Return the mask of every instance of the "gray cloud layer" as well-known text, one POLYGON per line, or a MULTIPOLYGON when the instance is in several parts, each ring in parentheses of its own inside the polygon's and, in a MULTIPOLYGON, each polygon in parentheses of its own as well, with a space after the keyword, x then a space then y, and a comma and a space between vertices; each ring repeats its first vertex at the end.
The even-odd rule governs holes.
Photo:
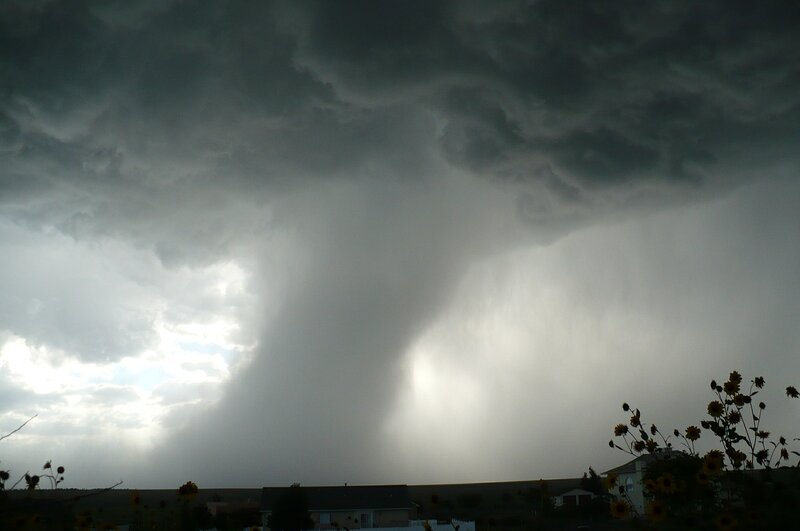
MULTIPOLYGON (((609 6, 555 2, 260 2, 42 2, 6 2, 0 9, 0 245, 15 257, 2 266, 0 328, 86 361, 111 361, 144 350, 154 342, 153 316, 147 309, 152 291, 182 302, 186 312, 220 309, 189 286, 175 286, 173 272, 234 260, 249 268, 247 290, 261 302, 236 313, 260 345, 254 359, 233 377, 220 404, 213 411, 188 413, 156 458, 162 475, 137 480, 161 484, 190 473, 223 484, 305 481, 392 480, 385 425, 405 393, 407 352, 427 330, 452 313, 461 280, 474 263, 533 244, 557 241, 574 230, 644 216, 655 210, 718 199, 755 180, 795 177, 800 129, 800 48, 795 32, 800 12, 791 2, 685 4, 622 2, 609 6), (47 247, 53 234, 86 250, 105 245, 105 263, 91 262, 93 253, 51 257, 47 247), (112 247, 117 241, 141 254, 112 247)), ((786 282, 796 247, 779 237, 780 226, 765 241, 764 253, 794 249, 773 262, 786 282)), ((635 292, 629 304, 650 304, 637 280, 609 275, 612 287, 635 292)), ((725 290, 747 284, 749 265, 728 281, 703 268, 703 278, 725 290)), ((434 451, 409 442, 404 451, 435 468, 434 451)), ((487 480, 514 473, 498 459, 479 472, 487 480)), ((643 262, 640 283, 660 283, 659 264, 643 262)), ((750 226, 761 225, 760 216, 786 221, 760 202, 750 226)), ((522 448, 505 443, 494 448, 517 464, 522 448)), ((656 256, 665 249, 636 244, 632 255, 656 256)), ((514 407, 500 419, 506 427, 528 411, 514 407)), ((682 226, 656 236, 683 239, 692 229, 682 226)), ((745 246, 759 246, 758 234, 739 234, 745 246)), ((714 239, 734 230, 716 226, 705 234, 714 239)), ((652 294, 670 312, 669 292, 652 294)), ((674 267, 705 256, 700 247, 674 267)), ((597 295, 598 313, 614 292, 597 295)))

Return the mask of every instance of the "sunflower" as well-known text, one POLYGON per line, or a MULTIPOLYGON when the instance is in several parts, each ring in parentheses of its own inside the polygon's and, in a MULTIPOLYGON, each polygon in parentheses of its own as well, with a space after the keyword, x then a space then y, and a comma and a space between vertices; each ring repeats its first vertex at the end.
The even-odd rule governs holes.
POLYGON ((728 415, 728 421, 732 424, 738 424, 741 420, 741 414, 737 411, 731 411, 728 415))
POLYGON ((768 460, 769 456, 769 451, 765 449, 762 449, 757 452, 756 452, 755 456, 759 464, 763 463, 763 462, 768 460))
POLYGON ((739 469, 746 460, 747 456, 743 452, 738 450, 733 450, 730 454, 731 463, 734 469, 739 469))
POLYGON ((677 485, 675 480, 671 473, 665 473, 657 479, 658 490, 666 494, 671 494, 677 491, 677 485))
POLYGON ((740 385, 738 382, 728 381, 723 384, 723 388, 726 394, 730 395, 734 395, 738 393, 740 389, 740 385))
POLYGON ((710 474, 704 469, 700 469, 697 473, 695 477, 698 484, 702 486, 706 486, 709 484, 710 474))
POLYGON ((607 490, 611 490, 612 489, 616 486, 617 480, 617 475, 613 473, 609 473, 605 479, 604 477, 604 484, 607 490))
POLYGON ((698 427, 694 426, 690 426, 686 428, 686 439, 691 441, 695 441, 699 439, 701 431, 698 427))
POLYGON ((628 502, 624 500, 616 500, 611 503, 610 508, 610 513, 613 518, 622 519, 627 519, 630 515, 631 508, 628 502))
POLYGON ((660 522, 664 520, 666 516, 666 510, 664 504, 658 501, 654 500, 649 503, 645 509, 645 513, 648 519, 653 522, 656 523, 660 522))
POLYGON ((651 478, 648 478, 644 480, 644 486, 645 490, 649 493, 653 493, 657 491, 657 485, 656 481, 651 478))
POLYGON ((722 403, 718 401, 713 401, 708 404, 707 411, 709 415, 716 418, 722 416, 724 412, 724 407, 722 403))
POLYGON ((724 462, 724 454, 721 450, 715 449, 711 449, 705 456, 705 460, 715 460, 721 463, 724 462))
POLYGON ((729 513, 720 513, 715 519, 715 523, 717 527, 720 531, 730 531, 736 529, 737 525, 736 519, 729 513))
POLYGON ((182 496, 192 497, 196 496, 198 492, 198 488, 196 484, 192 481, 188 481, 184 484, 178 489, 178 494, 182 496))
POLYGON ((765 381, 763 377, 759 376, 754 379, 754 385, 758 388, 760 389, 764 387, 765 381))
POLYGON ((787 396, 792 398, 796 398, 800 397, 800 392, 793 386, 789 386, 787 387, 786 388, 786 392, 787 396))
POLYGON ((614 435, 617 436, 622 436, 628 433, 628 426, 624 424, 619 424, 615 426, 614 431, 614 435))

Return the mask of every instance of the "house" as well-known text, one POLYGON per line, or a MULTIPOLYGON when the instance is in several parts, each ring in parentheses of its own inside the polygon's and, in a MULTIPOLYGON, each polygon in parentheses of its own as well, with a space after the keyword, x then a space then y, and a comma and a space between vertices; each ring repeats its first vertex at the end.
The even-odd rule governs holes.
POLYGON ((384 528, 408 527, 412 506, 407 485, 383 485, 381 486, 331 486, 293 487, 266 487, 262 489, 261 509, 263 526, 267 526, 269 516, 289 489, 302 489, 310 517, 316 530, 384 528))
MULTIPOLYGON (((700 458, 681 451, 671 450, 665 450, 654 454, 643 454, 617 467, 604 472, 605 476, 616 475, 616 486, 609 488, 609 492, 616 497, 629 501, 633 510, 641 516, 645 514, 645 506, 651 497, 645 493, 644 480, 648 467, 652 467, 655 463, 667 460, 696 459, 700 458)), ((757 489, 764 500, 770 499, 766 492, 779 493, 782 497, 790 489, 795 489, 800 498, 800 473, 796 467, 782 467, 777 469, 733 470, 723 470, 721 474, 741 474, 736 481, 740 488, 742 479, 746 479, 750 484, 751 489, 758 485, 757 489)), ((714 488, 713 493, 721 503, 739 503, 743 502, 742 491, 714 488)))
POLYGON ((630 501, 633 510, 642 515, 644 514, 646 498, 644 492, 644 474, 646 469, 649 464, 657 460, 666 458, 674 452, 665 451, 657 454, 643 454, 619 466, 609 470, 603 473, 604 476, 614 475, 617 477, 616 486, 609 488, 609 492, 613 495, 618 497, 622 494, 619 489, 622 488, 624 492, 623 496, 630 501))
POLYGON ((560 494, 552 497, 555 507, 575 507, 588 505, 596 495, 590 491, 579 488, 574 488, 560 494))
POLYGON ((566 478, 560 479, 540 480, 539 487, 551 500, 554 508, 565 507, 581 507, 589 504, 598 494, 588 490, 585 478, 566 478))

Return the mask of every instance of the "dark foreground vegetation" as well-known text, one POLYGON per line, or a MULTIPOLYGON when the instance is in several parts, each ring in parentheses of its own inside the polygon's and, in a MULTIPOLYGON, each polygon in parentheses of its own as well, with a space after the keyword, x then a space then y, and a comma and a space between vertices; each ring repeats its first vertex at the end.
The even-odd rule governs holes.
MULTIPOLYGON (((608 445, 636 457, 646 454, 652 456, 641 480, 646 503, 643 513, 638 512, 624 485, 617 485, 613 475, 605 479, 609 490, 617 489, 617 499, 610 504, 610 514, 621 520, 632 520, 634 526, 664 529, 773 530, 797 527, 797 509, 800 504, 800 453, 793 448, 800 439, 774 434, 766 429, 765 418, 767 407, 761 396, 766 383, 764 377, 757 377, 745 383, 738 371, 732 371, 725 383, 709 382, 713 398, 706 407, 706 416, 699 423, 665 433, 654 424, 646 423, 640 410, 626 403, 621 408, 630 416, 628 422, 615 425, 614 437, 608 445), (702 454, 696 450, 697 443, 704 434, 715 442, 716 447, 702 454)), ((794 386, 787 386, 784 391, 788 398, 799 398, 800 394, 794 386)))

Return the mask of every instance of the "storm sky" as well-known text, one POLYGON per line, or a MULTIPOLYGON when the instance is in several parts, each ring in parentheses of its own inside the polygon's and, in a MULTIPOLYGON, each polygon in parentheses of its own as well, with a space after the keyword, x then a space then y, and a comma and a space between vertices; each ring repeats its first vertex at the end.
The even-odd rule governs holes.
POLYGON ((0 434, 39 414, 25 429, 0 442, 0 467, 18 475, 51 459, 67 467, 67 487, 98 487, 124 479, 126 487, 176 487, 190 478, 203 487, 305 484, 458 482, 580 476, 590 465, 601 471, 627 460, 607 446, 613 425, 625 419, 619 405, 629 400, 662 428, 698 424, 711 397, 708 382, 738 368, 746 378, 767 377, 768 428, 796 437, 800 409, 780 392, 800 379, 800 4, 793 2, 384 2, 107 1, 9 0, 0 3, 0 434))

